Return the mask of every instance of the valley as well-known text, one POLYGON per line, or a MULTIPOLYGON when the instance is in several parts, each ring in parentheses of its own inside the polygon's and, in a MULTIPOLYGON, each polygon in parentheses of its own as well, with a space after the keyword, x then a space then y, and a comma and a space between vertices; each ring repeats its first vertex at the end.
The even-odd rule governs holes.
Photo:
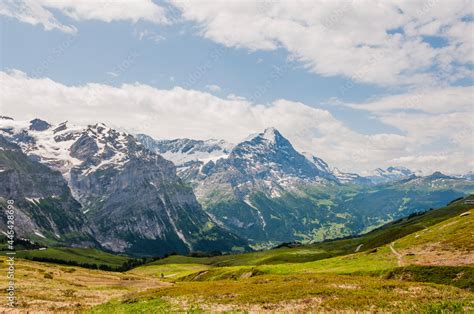
MULTIPOLYGON (((20 259, 17 266, 19 309, 70 310, 70 304, 75 304, 76 311, 90 313, 155 313, 175 311, 206 312, 226 311, 273 312, 289 311, 298 312, 333 310, 399 311, 430 312, 471 312, 474 305, 474 275, 473 260, 474 244, 472 237, 474 222, 474 208, 462 199, 442 208, 436 209, 391 223, 359 237, 331 241, 309 245, 288 246, 260 252, 212 257, 194 257, 174 255, 137 267, 125 272, 107 272, 63 265, 36 262, 20 259)), ((0 270, 5 272, 5 263, 3 257, 0 270)))

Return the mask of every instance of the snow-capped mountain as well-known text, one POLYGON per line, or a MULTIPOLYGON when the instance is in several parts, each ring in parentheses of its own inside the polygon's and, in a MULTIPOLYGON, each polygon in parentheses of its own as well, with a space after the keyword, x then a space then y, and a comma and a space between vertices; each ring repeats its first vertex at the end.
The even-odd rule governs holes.
MULTIPOLYGON (((295 203, 285 208, 284 212, 278 210, 276 205, 270 205, 272 199, 279 200, 285 198, 288 193, 297 193, 302 188, 313 185, 339 185, 337 179, 331 172, 327 164, 319 158, 306 154, 306 156, 296 151, 288 140, 276 128, 267 128, 263 132, 251 135, 236 145, 224 156, 211 160, 204 160, 188 159, 182 164, 178 165, 179 175, 184 180, 191 183, 198 198, 205 206, 208 213, 220 224, 244 237, 251 238, 255 240, 282 239, 286 237, 292 237, 291 233, 299 222, 289 222, 300 216, 300 205, 295 203), (279 216, 288 215, 288 219, 275 220, 279 216), (256 195, 262 197, 260 201, 255 200, 256 195)), ((152 148, 157 147, 144 142, 145 146, 152 148)), ((183 153, 182 149, 176 151, 183 153)))
POLYGON ((287 187, 298 181, 318 182, 321 181, 335 181, 334 177, 331 173, 326 163, 322 160, 316 157, 309 159, 302 154, 296 151, 288 140, 275 128, 267 128, 261 133, 256 134, 249 137, 234 147, 227 159, 231 161, 229 164, 233 165, 244 173, 256 178, 274 182, 287 187))
POLYGON ((338 179, 340 183, 345 184, 359 184, 364 185, 373 184, 373 182, 369 179, 361 176, 355 173, 348 173, 340 171, 337 167, 335 167, 332 172, 337 179, 338 179))
POLYGON ((244 242, 228 232, 216 226, 198 203, 191 189, 185 186, 177 176, 174 165, 163 157, 147 149, 129 134, 112 129, 101 123, 84 127, 72 125, 66 122, 53 126, 46 122, 38 119, 27 122, 2 119, 0 123, 0 135, 8 141, 17 144, 29 158, 60 172, 66 180, 74 198, 80 203, 84 215, 91 224, 95 238, 104 248, 115 251, 144 254, 162 254, 173 251, 185 252, 209 249, 228 251, 236 244, 245 246, 244 242), (213 240, 203 241, 207 233, 213 240))
MULTIPOLYGON (((390 168, 376 171, 376 182, 390 182, 390 184, 375 185, 359 175, 330 169, 328 164, 316 156, 297 152, 290 143, 278 130, 271 128, 250 136, 236 145, 217 140, 201 141, 186 139, 182 140, 158 141, 143 135, 135 137, 102 124, 76 126, 66 122, 56 125, 37 119, 24 122, 0 118, 0 203, 5 201, 4 195, 18 198, 20 234, 59 243, 82 245, 96 245, 110 250, 145 255, 155 255, 175 251, 181 252, 218 250, 229 251, 234 247, 247 248, 246 239, 254 243, 263 243, 296 240, 321 240, 353 234, 387 221, 405 216, 417 211, 446 204, 449 200, 474 192, 474 184, 464 179, 449 177, 439 173, 424 177, 416 177, 406 168, 390 168), (163 155, 177 163, 177 168, 168 160, 163 155), (198 203, 195 194, 203 206, 198 203)), ((0 222, 0 231, 6 230, 0 222)))
POLYGON ((415 175, 415 173, 409 169, 404 167, 389 167, 385 169, 379 168, 372 171, 372 172, 367 178, 371 180, 374 184, 387 183, 401 180, 409 178, 415 175))
MULTIPOLYGON (((156 141, 148 137, 139 137, 144 145, 151 150, 158 152, 177 163, 178 175, 186 182, 191 184, 198 199, 212 218, 220 225, 243 237, 255 242, 280 241, 304 237, 324 239, 328 236, 342 236, 350 234, 351 230, 362 230, 369 223, 391 219, 405 212, 411 214, 420 204, 413 204, 405 195, 427 194, 425 202, 431 206, 437 202, 441 204, 447 199, 459 196, 461 192, 451 190, 449 185, 458 183, 448 179, 444 185, 433 177, 416 184, 403 183, 416 178, 410 170, 400 167, 390 167, 385 170, 379 169, 369 178, 353 173, 345 173, 336 168, 332 170, 324 160, 310 154, 297 152, 286 138, 276 128, 268 128, 260 133, 252 134, 234 146, 225 146, 219 141, 197 141, 188 139, 167 141, 156 141), (431 186, 442 187, 444 192, 429 193, 431 186), (387 189, 383 186, 379 189, 375 184, 392 182, 387 189), (370 210, 362 204, 370 204, 381 211, 370 210), (406 193, 407 188, 414 191, 406 193), (356 188, 357 194, 351 191, 356 188)), ((460 191, 464 191, 470 187, 461 182, 456 188, 460 191)))
POLYGON ((329 182, 338 182, 326 163, 320 158, 306 154, 306 156, 297 152, 288 140, 282 136, 280 132, 274 128, 267 128, 263 132, 251 135, 238 144, 234 145, 221 141, 212 140, 208 141, 199 141, 186 139, 166 141, 153 140, 148 137, 140 136, 138 137, 146 147, 163 155, 176 163, 180 177, 194 184, 197 195, 202 196, 216 189, 224 191, 242 199, 252 191, 258 190, 277 197, 284 189, 290 189, 301 183, 329 182))
POLYGON ((217 140, 213 139, 207 140, 179 139, 169 140, 155 140, 149 136, 143 134, 139 134, 135 137, 149 149, 161 155, 165 158, 172 161, 175 165, 179 166, 191 161, 199 161, 206 163, 209 161, 215 161, 218 159, 227 157, 232 149, 235 145, 222 140, 217 140))

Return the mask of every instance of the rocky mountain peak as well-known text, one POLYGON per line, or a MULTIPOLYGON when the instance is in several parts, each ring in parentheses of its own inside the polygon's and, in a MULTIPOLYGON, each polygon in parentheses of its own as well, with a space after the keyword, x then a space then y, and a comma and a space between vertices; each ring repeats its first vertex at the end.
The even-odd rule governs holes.
POLYGON ((275 128, 273 127, 269 127, 271 128, 266 128, 263 133, 263 138, 272 143, 277 143, 278 140, 283 137, 279 131, 275 128))
POLYGON ((57 133, 65 130, 68 128, 68 121, 65 121, 60 123, 54 128, 53 133, 57 133))
POLYGON ((39 131, 44 131, 50 128, 51 126, 52 125, 43 120, 36 118, 32 120, 31 119, 29 128, 30 130, 39 131))
POLYGON ((455 178, 444 174, 439 171, 437 171, 426 177, 426 179, 453 179, 455 178))
POLYGON ((246 142, 259 143, 264 143, 268 145, 287 145, 290 143, 289 142, 277 129, 273 127, 268 127, 270 128, 267 128, 262 132, 254 134, 251 135, 242 141, 242 143, 246 142))

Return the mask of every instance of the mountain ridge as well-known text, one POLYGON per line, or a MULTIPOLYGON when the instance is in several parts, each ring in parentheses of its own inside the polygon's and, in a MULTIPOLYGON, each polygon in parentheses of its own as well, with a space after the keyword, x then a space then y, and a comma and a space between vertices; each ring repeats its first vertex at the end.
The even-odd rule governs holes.
POLYGON ((138 255, 163 254, 175 251, 182 252, 210 250, 230 251, 235 247, 246 247, 245 241, 216 225, 196 200, 192 191, 177 177, 173 163, 146 149, 129 134, 112 129, 101 123, 84 127, 74 126, 66 122, 53 126, 36 119, 26 123, 9 120, 2 120, 0 135, 12 143, 17 143, 23 152, 36 161, 60 172, 68 184, 73 196, 82 206, 83 214, 91 224, 94 236, 103 248, 117 252, 125 252, 138 255))
MULTIPOLYGON (((440 174, 424 177, 413 176, 372 185, 358 174, 347 174, 330 167, 324 160, 310 154, 298 152, 276 128, 268 128, 234 145, 220 140, 200 141, 188 139, 182 140, 161 140, 158 147, 149 147, 156 141, 143 135, 148 143, 140 143, 139 138, 98 123, 86 126, 75 126, 67 121, 54 125, 39 119, 24 122, 4 119, 0 121, 0 134, 9 142, 16 143, 29 158, 61 173, 69 188, 72 196, 81 206, 82 213, 88 220, 95 239, 108 250, 139 255, 216 250, 225 252, 248 249, 247 241, 256 248, 294 240, 311 242, 352 235, 369 230, 384 223, 430 207, 435 207, 451 199, 465 195, 474 189, 467 181, 440 174), (170 151, 186 160, 175 168, 172 162, 162 157, 170 151)), ((409 175, 408 170, 393 168, 378 173, 400 174, 409 175)))
POLYGON ((297 152, 286 138, 276 128, 267 128, 262 132, 252 134, 234 146, 227 156, 205 162, 198 160, 189 161, 178 166, 178 175, 185 181, 192 185, 198 199, 214 220, 235 233, 256 242, 266 241, 311 240, 319 241, 331 237, 347 236, 354 232, 363 232, 369 226, 383 223, 431 206, 439 206, 453 198, 464 195, 470 188, 450 177, 442 179, 435 176, 417 177, 411 170, 401 167, 378 168, 372 177, 363 177, 357 174, 343 172, 336 168, 331 169, 325 161, 311 154, 297 152), (364 208, 363 203, 370 204, 370 208, 364 208), (379 207, 378 213, 369 209, 379 207))

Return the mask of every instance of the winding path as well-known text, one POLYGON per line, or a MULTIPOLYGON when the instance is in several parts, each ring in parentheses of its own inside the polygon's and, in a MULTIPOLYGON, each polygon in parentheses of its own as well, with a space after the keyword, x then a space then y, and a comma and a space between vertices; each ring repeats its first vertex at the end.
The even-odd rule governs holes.
POLYGON ((397 258, 397 262, 398 266, 402 266, 402 253, 401 255, 398 251, 397 252, 393 246, 395 243, 396 242, 392 242, 389 246, 392 252, 395 254, 397 258))

